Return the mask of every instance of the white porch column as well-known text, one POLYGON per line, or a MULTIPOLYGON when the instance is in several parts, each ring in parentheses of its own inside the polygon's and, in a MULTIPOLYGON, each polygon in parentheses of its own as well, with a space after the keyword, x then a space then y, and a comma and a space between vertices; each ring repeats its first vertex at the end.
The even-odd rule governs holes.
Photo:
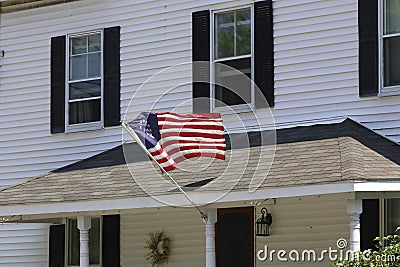
POLYGON ((78 216, 77 219, 77 225, 80 232, 80 267, 89 267, 89 231, 91 227, 91 217, 85 216, 78 216))
POLYGON ((210 210, 206 210, 207 218, 205 222, 206 226, 206 267, 214 267, 216 266, 216 262, 215 241, 215 224, 217 221, 217 209, 208 209, 210 210))
POLYGON ((360 241, 361 237, 360 228, 360 215, 362 212, 362 200, 360 199, 357 199, 353 200, 348 200, 347 205, 347 213, 349 214, 350 222, 350 250, 353 251, 360 251, 361 249, 361 245, 360 241))

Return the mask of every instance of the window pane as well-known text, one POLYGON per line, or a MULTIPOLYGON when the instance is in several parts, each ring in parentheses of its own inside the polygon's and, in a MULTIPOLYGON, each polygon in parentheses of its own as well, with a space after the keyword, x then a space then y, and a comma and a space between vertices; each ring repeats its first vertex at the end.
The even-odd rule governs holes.
POLYGON ((216 54, 216 58, 230 57, 235 55, 234 54, 234 12, 226 12, 228 13, 216 14, 216 42, 215 46, 216 54))
POLYGON ((91 221, 91 228, 89 232, 89 263, 92 264, 99 264, 100 262, 100 219, 98 218, 93 218, 91 221))
POLYGON ((400 37, 393 37, 391 38, 385 38, 384 41, 384 85, 389 86, 400 85, 400 37))
POLYGON ((92 53, 88 55, 88 77, 100 77, 101 53, 99 52, 97 53, 92 53))
POLYGON ((220 64, 216 64, 215 71, 215 79, 216 83, 215 90, 215 100, 216 98, 215 106, 218 107, 225 105, 237 105, 242 104, 251 103, 251 57, 239 59, 226 61, 221 62, 221 64, 225 64, 240 71, 241 73, 234 71, 230 68, 220 64))
POLYGON ((100 99, 96 99, 94 100, 79 101, 75 102, 69 103, 69 124, 76 124, 80 123, 100 121, 101 108, 101 101, 100 99))
POLYGON ((246 9, 246 10, 237 11, 236 14, 236 56, 245 55, 251 54, 251 16, 250 9, 246 9))
POLYGON ((237 31, 236 40, 237 44, 236 49, 237 49, 236 54, 238 56, 243 55, 247 55, 251 54, 251 34, 250 25, 238 25, 237 27, 237 31))
POLYGON ((99 33, 100 34, 95 34, 89 35, 88 40, 88 52, 94 52, 101 51, 101 34, 99 33))
POLYGON ((87 68, 87 55, 85 54, 83 55, 75 56, 71 56, 70 59, 70 80, 74 80, 83 79, 87 78, 87 72, 86 74, 87 68))
POLYGON ((70 39, 70 51, 72 55, 87 53, 87 36, 82 36, 80 37, 75 37, 70 39))
MULTIPOLYGON (((80 246, 79 235, 80 237, 79 231, 77 227, 77 219, 70 219, 68 225, 69 225, 68 232, 69 233, 68 240, 68 265, 74 265, 79 266, 80 262, 80 246)), ((91 218, 91 228, 89 231, 89 264, 100 264, 100 218, 91 218)))
POLYGON ((386 0, 385 13, 385 34, 400 33, 400 0, 386 0))
POLYGON ((68 234, 68 264, 71 265, 79 265, 79 259, 80 255, 79 250, 80 246, 79 239, 79 231, 77 228, 77 220, 69 220, 68 234))
POLYGON ((244 23, 249 24, 251 20, 251 15, 250 8, 245 9, 236 11, 236 18, 237 24, 244 23))
POLYGON ((400 199, 388 199, 386 200, 385 225, 385 235, 394 234, 395 234, 396 228, 400 226, 400 199))
POLYGON ((69 86, 69 99, 72 100, 86 98, 92 97, 96 97, 101 95, 101 81, 100 79, 98 80, 94 80, 82 82, 70 83, 69 86))

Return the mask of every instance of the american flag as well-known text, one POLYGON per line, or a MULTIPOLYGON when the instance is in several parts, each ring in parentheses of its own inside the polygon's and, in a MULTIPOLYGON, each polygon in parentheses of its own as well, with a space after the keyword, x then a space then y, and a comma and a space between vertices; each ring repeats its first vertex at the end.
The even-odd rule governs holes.
POLYGON ((165 171, 170 171, 177 168, 177 164, 187 159, 195 157, 210 157, 225 160, 226 145, 222 120, 220 114, 214 113, 184 114, 184 115, 170 112, 158 113, 153 113, 143 112, 134 120, 127 124, 144 142, 146 148, 165 171))

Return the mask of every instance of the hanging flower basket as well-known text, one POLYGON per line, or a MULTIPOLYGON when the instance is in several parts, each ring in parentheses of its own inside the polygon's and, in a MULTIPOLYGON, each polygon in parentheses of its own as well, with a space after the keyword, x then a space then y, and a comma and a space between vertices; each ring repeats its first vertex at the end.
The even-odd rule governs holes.
POLYGON ((156 232, 151 232, 147 234, 146 240, 145 247, 148 251, 146 258, 153 266, 160 266, 164 264, 168 263, 169 257, 171 250, 171 239, 162 231, 154 231, 156 232))

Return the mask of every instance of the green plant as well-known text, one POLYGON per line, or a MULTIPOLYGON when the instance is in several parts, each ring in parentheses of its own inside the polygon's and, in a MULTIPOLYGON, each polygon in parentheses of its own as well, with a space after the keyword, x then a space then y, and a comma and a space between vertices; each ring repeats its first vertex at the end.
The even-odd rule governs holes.
POLYGON ((171 250, 171 239, 162 231, 154 231, 156 232, 151 232, 147 234, 146 242, 144 247, 150 251, 146 254, 146 259, 154 266, 160 266, 164 264, 168 263, 169 257, 171 250))
MULTIPOLYGON (((380 238, 380 236, 374 239, 378 242, 377 246, 377 250, 373 251, 372 250, 368 250, 361 252, 356 253, 348 259, 341 260, 331 265, 337 267, 396 267, 400 266, 400 235, 395 234, 380 238)), ((396 233, 400 232, 400 227, 397 227, 396 233)))

